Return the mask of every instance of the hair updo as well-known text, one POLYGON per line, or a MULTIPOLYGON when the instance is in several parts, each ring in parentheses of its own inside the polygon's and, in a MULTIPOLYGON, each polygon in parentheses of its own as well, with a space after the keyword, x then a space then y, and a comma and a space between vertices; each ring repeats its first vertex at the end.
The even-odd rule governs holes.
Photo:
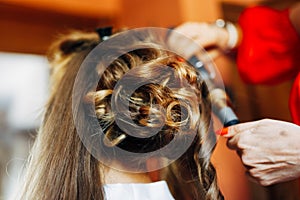
MULTIPOLYGON (((217 186, 216 173, 210 161, 211 151, 215 144, 215 137, 212 133, 211 120, 211 106, 209 92, 205 83, 200 79, 196 70, 187 62, 173 53, 164 50, 158 45, 152 42, 152 34, 145 40, 140 40, 135 37, 125 39, 127 43, 131 43, 134 50, 127 51, 115 59, 107 67, 105 62, 99 62, 90 66, 80 80, 82 84, 80 88, 73 87, 81 65, 90 52, 98 45, 101 40, 96 33, 89 33, 75 32, 61 38, 53 45, 49 55, 53 85, 41 129, 34 146, 27 176, 28 181, 24 187, 22 198, 37 199, 104 199, 102 188, 103 175, 99 170, 100 163, 87 149, 78 135, 78 127, 74 124, 72 112, 72 104, 79 121, 88 122, 94 117, 104 133, 96 133, 92 124, 83 124, 89 136, 97 138, 94 142, 104 149, 105 156, 123 161, 125 159, 114 154, 114 147, 118 147, 127 151, 137 153, 147 153, 168 145, 174 138, 185 141, 195 132, 191 145, 178 159, 163 169, 162 176, 167 182, 175 199, 224 199, 217 186), (82 95, 75 104, 72 94, 77 88, 82 95), (129 93, 126 86, 137 83, 141 85, 129 93), (97 80, 97 85, 89 84, 89 79, 97 80), (79 106, 82 101, 84 106, 89 105, 88 109, 79 106), (133 130, 141 130, 133 133, 133 130)), ((122 51, 122 43, 115 42, 111 44, 108 50, 122 51)), ((110 55, 98 55, 104 58, 110 55)))

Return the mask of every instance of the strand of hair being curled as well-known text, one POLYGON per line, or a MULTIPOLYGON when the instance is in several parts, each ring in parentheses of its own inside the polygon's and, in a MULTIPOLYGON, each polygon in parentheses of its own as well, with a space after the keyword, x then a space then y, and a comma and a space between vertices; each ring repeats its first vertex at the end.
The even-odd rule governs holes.
MULTIPOLYGON (((116 59, 107 67, 101 62, 86 74, 85 80, 94 77, 100 79, 95 92, 89 83, 82 84, 85 94, 84 102, 93 106, 95 115, 104 133, 93 134, 94 129, 87 124, 90 135, 99 139, 99 145, 105 149, 105 155, 110 159, 117 159, 129 168, 131 164, 141 163, 133 157, 118 157, 111 148, 116 146, 131 152, 140 153, 149 152, 165 146, 176 137, 185 141, 192 132, 197 132, 191 145, 182 156, 164 169, 161 178, 165 178, 175 199, 223 199, 217 185, 216 172, 210 161, 210 157, 215 144, 215 137, 211 129, 211 108, 208 90, 204 82, 198 80, 198 75, 194 68, 187 63, 178 60, 176 55, 161 49, 149 39, 141 41, 134 38, 125 38, 131 42, 135 50, 125 53, 116 59), (127 85, 145 80, 155 80, 155 83, 145 83, 131 94, 128 94, 125 89, 117 84, 122 79, 127 85), (139 136, 146 138, 138 140, 128 134, 128 131, 134 130, 138 127, 147 127, 143 131, 137 132, 139 136), (155 136, 147 137, 158 127, 162 127, 155 136), (124 129, 117 124, 117 120, 126 125, 124 129), (122 102, 129 101, 129 108, 122 102), (112 105, 113 104, 118 112, 113 112, 112 105), (99 70, 104 72, 99 78, 99 70), (165 66, 172 69, 167 71, 165 66)), ((20 199, 37 199, 41 200, 56 199, 106 199, 102 188, 105 174, 101 170, 101 163, 89 152, 80 139, 74 124, 72 112, 72 98, 73 86, 79 69, 83 61, 91 51, 99 42, 98 36, 93 33, 86 33, 76 32, 64 37, 53 46, 49 56, 52 67, 52 76, 53 86, 49 100, 47 104, 42 126, 34 144, 29 163, 24 186, 20 195, 20 199)), ((89 121, 79 106, 75 111, 81 121, 89 121)), ((110 50, 119 50, 123 44, 116 43, 109 46, 110 50)))

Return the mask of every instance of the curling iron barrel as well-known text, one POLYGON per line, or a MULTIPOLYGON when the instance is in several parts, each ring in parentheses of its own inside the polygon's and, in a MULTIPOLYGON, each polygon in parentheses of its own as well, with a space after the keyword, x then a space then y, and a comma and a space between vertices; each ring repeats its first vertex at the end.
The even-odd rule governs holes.
POLYGON ((220 120, 224 125, 226 127, 239 123, 239 121, 236 115, 232 109, 232 108, 228 106, 227 101, 228 103, 228 99, 227 95, 224 90, 221 89, 216 87, 209 73, 205 67, 204 63, 199 60, 196 56, 193 56, 188 60, 190 64, 191 64, 196 68, 204 81, 206 82, 207 86, 210 91, 211 100, 213 109, 213 111, 215 114, 220 120))

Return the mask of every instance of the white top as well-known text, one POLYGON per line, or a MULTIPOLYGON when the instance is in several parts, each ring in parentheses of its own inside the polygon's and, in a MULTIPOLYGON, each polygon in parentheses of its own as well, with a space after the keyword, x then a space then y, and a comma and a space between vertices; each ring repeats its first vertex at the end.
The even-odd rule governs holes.
POLYGON ((149 183, 145 184, 140 183, 112 184, 108 184, 104 185, 104 189, 106 200, 143 200, 175 200, 170 192, 166 182, 164 181, 159 181, 157 182, 149 183))

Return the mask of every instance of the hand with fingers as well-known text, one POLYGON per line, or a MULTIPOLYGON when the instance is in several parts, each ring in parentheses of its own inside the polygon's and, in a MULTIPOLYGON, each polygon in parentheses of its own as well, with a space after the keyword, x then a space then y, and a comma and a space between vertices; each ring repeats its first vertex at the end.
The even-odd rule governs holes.
POLYGON ((222 54, 222 50, 227 48, 226 43, 228 39, 228 32, 224 29, 209 23, 203 22, 197 23, 199 22, 186 22, 175 28, 174 31, 183 35, 192 40, 183 40, 179 38, 181 36, 178 34, 173 34, 171 33, 168 39, 168 44, 173 48, 178 50, 182 54, 187 57, 190 57, 195 54, 200 50, 196 48, 200 46, 205 49, 212 59, 217 57, 222 54))
POLYGON ((300 126, 287 122, 268 119, 264 119, 258 121, 243 123, 229 127, 221 132, 224 137, 228 138, 227 145, 228 147, 237 151, 243 163, 246 167, 249 176, 260 184, 266 186, 295 179, 300 177, 300 126))
MULTIPOLYGON (((222 27, 218 25, 218 23, 214 24, 205 22, 186 22, 175 28, 174 31, 183 35, 191 39, 195 43, 206 50, 211 57, 213 59, 221 55, 222 51, 234 48, 237 44, 239 39, 238 31, 238 27, 234 26, 233 24, 229 22, 233 31, 235 36, 233 37, 225 26, 222 27)), ((188 57, 192 56, 192 55, 197 53, 198 48, 192 48, 195 46, 187 40, 184 41, 180 39, 178 34, 170 34, 168 41, 169 45, 177 49, 188 57)), ((222 20, 224 24, 226 23, 222 20)))

